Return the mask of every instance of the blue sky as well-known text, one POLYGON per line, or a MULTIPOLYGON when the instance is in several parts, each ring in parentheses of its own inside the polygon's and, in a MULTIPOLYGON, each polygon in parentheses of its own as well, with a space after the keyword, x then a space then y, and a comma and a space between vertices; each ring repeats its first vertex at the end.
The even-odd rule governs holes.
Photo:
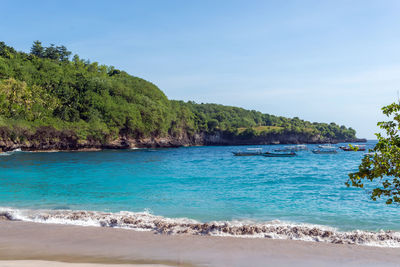
POLYGON ((68 49, 87 59, 116 67, 155 83, 171 99, 190 100, 238 106, 267 113, 322 122, 334 122, 355 128, 359 137, 374 138, 373 133, 377 131, 376 122, 385 119, 379 110, 382 106, 395 101, 400 87, 400 1, 180 1, 6 1, 1 1, 0 39, 19 50, 28 51, 34 40, 40 40, 45 44, 66 45, 68 49))

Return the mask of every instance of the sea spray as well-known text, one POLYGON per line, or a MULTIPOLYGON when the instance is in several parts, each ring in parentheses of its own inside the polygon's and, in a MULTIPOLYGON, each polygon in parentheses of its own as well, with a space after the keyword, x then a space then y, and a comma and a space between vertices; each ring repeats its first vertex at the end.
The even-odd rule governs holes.
POLYGON ((123 211, 116 213, 89 211, 55 210, 29 210, 6 208, 0 208, 0 218, 7 220, 19 220, 31 222, 44 223, 65 224, 87 226, 112 227, 142 231, 150 231, 161 234, 167 234, 176 235, 180 234, 193 235, 223 236, 253 238, 264 238, 298 240, 322 242, 338 244, 349 244, 388 247, 400 247, 400 232, 390 231, 381 231, 375 232, 358 230, 345 232, 337 230, 333 228, 318 225, 286 223, 277 220, 261 223, 246 221, 218 221, 203 223, 195 220, 184 218, 169 218, 153 215, 148 212, 131 212, 123 211))
POLYGON ((31 151, 23 151, 19 148, 16 148, 16 149, 4 152, 1 152, 0 150, 0 156, 8 156, 18 153, 28 153, 31 151))

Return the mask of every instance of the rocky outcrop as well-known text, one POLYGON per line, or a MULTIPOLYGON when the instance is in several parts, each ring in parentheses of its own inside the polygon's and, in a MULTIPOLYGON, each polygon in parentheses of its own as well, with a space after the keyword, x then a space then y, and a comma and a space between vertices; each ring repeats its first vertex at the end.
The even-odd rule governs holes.
POLYGON ((264 136, 260 136, 246 137, 238 135, 233 135, 222 132, 216 132, 211 134, 205 133, 196 133, 192 135, 185 133, 178 136, 153 137, 139 138, 132 138, 121 136, 114 140, 102 142, 89 137, 83 141, 78 138, 74 132, 70 131, 59 131, 49 127, 44 127, 37 129, 36 133, 23 133, 22 137, 14 137, 5 132, 0 129, 0 151, 9 151, 17 149, 29 151, 79 150, 110 149, 145 148, 192 146, 211 145, 257 145, 280 144, 303 144, 332 143, 347 142, 351 143, 356 142, 366 142, 366 139, 349 139, 341 140, 325 138, 318 135, 311 136, 304 134, 272 134, 264 136))
POLYGON ((264 136, 263 135, 259 136, 250 137, 234 136, 227 135, 221 132, 216 133, 211 135, 204 135, 204 145, 259 145, 282 144, 323 144, 330 143, 332 144, 346 142, 352 143, 359 142, 365 142, 368 140, 364 139, 353 138, 347 139, 333 139, 322 137, 319 135, 312 135, 291 133, 287 134, 272 134, 264 136))

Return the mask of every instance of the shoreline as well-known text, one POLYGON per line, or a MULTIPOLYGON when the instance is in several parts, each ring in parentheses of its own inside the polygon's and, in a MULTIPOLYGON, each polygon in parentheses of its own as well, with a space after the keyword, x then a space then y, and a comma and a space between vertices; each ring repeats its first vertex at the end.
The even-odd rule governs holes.
POLYGON ((276 220, 260 222, 254 221, 216 221, 202 222, 188 218, 170 218, 152 214, 145 211, 141 212, 131 212, 127 211, 113 212, 90 211, 84 210, 74 210, 18 209, 6 207, 0 207, 0 221, 17 221, 33 223, 80 226, 91 227, 119 229, 134 231, 145 231, 156 234, 184 236, 198 236, 225 237, 255 239, 290 240, 305 241, 315 243, 341 244, 377 247, 400 248, 400 232, 391 230, 370 231, 366 230, 359 230, 341 231, 335 228, 329 226, 303 223, 287 222, 276 220))
POLYGON ((49 224, 44 224, 16 221, 0 221, 0 260, 43 260, 52 261, 109 264, 148 264, 174 266, 287 266, 335 266, 339 265, 352 266, 373 266, 378 264, 388 266, 396 266, 400 260, 400 248, 385 248, 288 240, 258 239, 206 236, 180 235, 165 235, 121 229, 49 224))
POLYGON ((369 140, 365 139, 357 139, 348 142, 345 140, 340 140, 333 142, 330 141, 326 142, 311 142, 295 143, 297 142, 289 143, 236 143, 206 144, 192 144, 172 145, 168 144, 144 145, 128 145, 130 146, 123 145, 119 146, 117 145, 113 146, 109 145, 88 147, 77 148, 59 149, 50 148, 38 149, 32 149, 19 145, 15 145, 8 147, 0 147, 0 155, 6 153, 17 152, 15 151, 26 152, 38 153, 42 152, 44 153, 67 152, 93 152, 109 150, 127 150, 144 149, 167 148, 191 147, 214 146, 233 146, 238 147, 242 146, 265 145, 294 145, 303 144, 307 145, 328 144, 351 143, 365 143, 369 140))

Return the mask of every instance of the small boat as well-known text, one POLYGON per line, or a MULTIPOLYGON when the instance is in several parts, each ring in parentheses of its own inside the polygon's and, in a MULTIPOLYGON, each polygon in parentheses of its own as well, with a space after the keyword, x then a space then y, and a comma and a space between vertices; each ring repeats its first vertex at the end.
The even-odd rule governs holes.
POLYGON ((313 148, 312 153, 317 154, 334 154, 338 153, 335 146, 333 146, 330 144, 327 144, 323 145, 318 145, 318 149, 314 149, 313 148))
POLYGON ((366 150, 365 145, 353 145, 352 147, 348 146, 344 146, 338 147, 344 151, 364 151, 366 150), (353 149, 354 148, 356 149, 353 149))
POLYGON ((293 157, 297 155, 295 152, 285 153, 277 153, 267 152, 263 154, 261 154, 265 157, 293 157))
POLYGON ((258 156, 263 155, 262 148, 247 148, 247 150, 246 151, 232 152, 234 155, 235 156, 258 156))
POLYGON ((336 147, 331 145, 332 144, 328 144, 324 145, 318 145, 318 148, 327 149, 336 149, 336 147))
POLYGON ((293 146, 285 146, 284 148, 278 149, 273 150, 276 152, 296 152, 301 151, 308 150, 308 147, 305 145, 297 145, 293 146))
POLYGON ((338 152, 337 153, 336 149, 316 149, 312 150, 312 153, 317 154, 337 154, 338 152))

